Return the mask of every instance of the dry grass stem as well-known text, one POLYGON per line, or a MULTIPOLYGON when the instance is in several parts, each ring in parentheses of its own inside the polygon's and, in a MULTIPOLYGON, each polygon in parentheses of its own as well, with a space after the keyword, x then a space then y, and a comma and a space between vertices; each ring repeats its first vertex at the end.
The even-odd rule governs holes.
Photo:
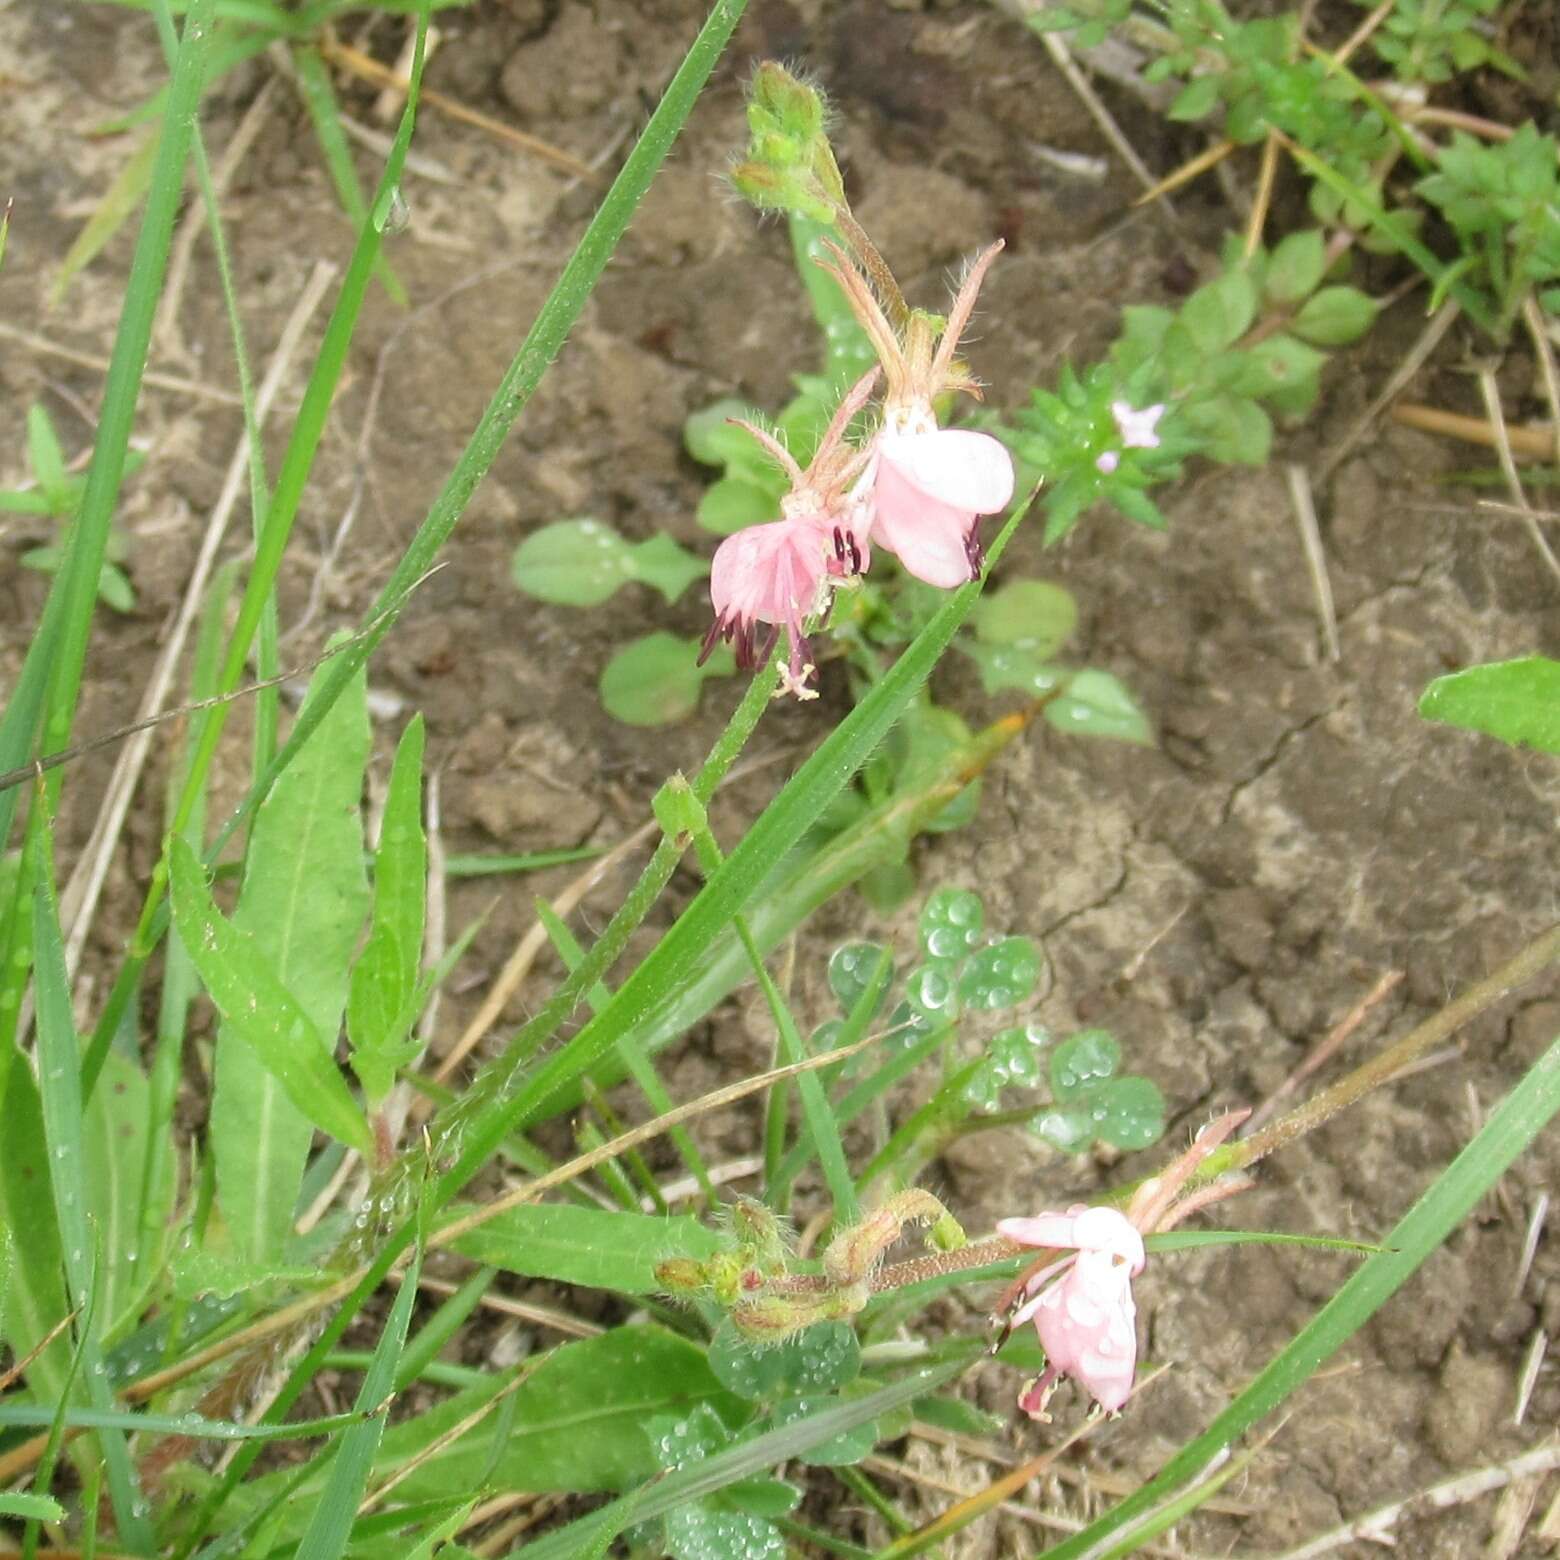
POLYGON ((1494 446, 1511 501, 1522 511, 1525 526, 1536 549, 1553 577, 1560 582, 1560 563, 1544 536, 1530 508, 1517 471, 1502 405, 1493 370, 1487 366, 1480 370, 1478 379, 1489 422, 1494 434, 1494 446))
POLYGON ((1372 428, 1378 418, 1416 375, 1438 345, 1460 313, 1459 305, 1449 300, 1432 317, 1414 345, 1404 357, 1385 385, 1351 429, 1316 466, 1313 478, 1318 486, 1324 484, 1336 467, 1372 428))
MULTIPOLYGON (((1145 191, 1151 194, 1156 190, 1156 181, 1151 171, 1138 155, 1123 131, 1077 65, 1059 33, 1044 30, 1038 36, 1050 57, 1116 153, 1145 191)), ((1178 225, 1177 214, 1167 198, 1158 203, 1172 225, 1178 225)))
POLYGON ((1370 991, 1359 1000, 1243 1125, 1238 1136, 1247 1137, 1256 1132, 1299 1087, 1337 1053, 1373 1009, 1381 1003, 1404 978, 1404 970, 1389 970, 1380 977, 1370 991))
MULTIPOLYGON (((11 340, 42 355, 52 356, 105 375, 109 368, 109 360, 105 357, 66 346, 0 319, 0 339, 11 340)), ((243 403, 239 394, 181 376, 149 369, 141 376, 145 385, 235 408, 241 408, 243 403)))
POLYGON ((1134 205, 1141 206, 1160 199, 1218 165, 1236 151, 1236 142, 1224 140, 1215 143, 1164 178, 1136 199, 1134 205))
POLYGON ((1335 663, 1342 659, 1334 598, 1318 524, 1310 482, 1304 466, 1290 462, 1285 468, 1286 482, 1317 607, 1327 659, 1335 663))
MULTIPOLYGON (((1392 420, 1402 425, 1452 438, 1486 448, 1499 449, 1502 436, 1490 421, 1415 403, 1404 403, 1392 408, 1392 420)), ((1546 424, 1502 424, 1510 453, 1514 460, 1544 461, 1553 457, 1554 429, 1546 424)))
POLYGON ((1518 1376, 1512 1420, 1513 1425, 1522 1425, 1547 1352, 1549 1341, 1548 1335, 1541 1327, 1534 1332, 1524 1356, 1518 1376))
MULTIPOLYGON (((111 858, 150 749, 152 734, 148 729, 131 737, 117 760, 86 847, 61 896, 61 918, 67 930, 67 969, 76 971, 111 858)), ((150 719, 162 710, 190 632, 200 612, 209 579, 235 507, 248 490, 249 456, 247 436, 240 434, 191 570, 183 597, 171 623, 139 706, 138 719, 150 719)), ((255 420, 263 428, 309 324, 336 272, 329 264, 316 264, 287 318, 256 395, 255 420)))
POLYGON ((1552 1442, 1505 1462, 1462 1474, 1420 1490, 1400 1500, 1382 1506, 1274 1558, 1278 1560, 1312 1560, 1338 1551, 1350 1545, 1394 1545, 1391 1531, 1403 1517, 1421 1509, 1445 1509, 1467 1503, 1519 1479, 1544 1474, 1560 1466, 1560 1442, 1552 1442))
MULTIPOLYGON (((456 120, 471 125, 560 170, 593 185, 602 184, 603 176, 579 159, 545 141, 471 108, 425 85, 420 92, 420 101, 456 120)), ((320 53, 330 62, 374 84, 403 93, 409 83, 392 69, 354 48, 337 40, 326 38, 320 42, 320 53)))
POLYGON ((1513 1287, 1513 1297, 1519 1296, 1527 1281, 1547 1219, 1551 1200, 1548 1190, 1540 1190, 1536 1197, 1528 1221, 1513 1287))
MULTIPOLYGON (((607 1330, 599 1325, 551 1308, 515 1300, 508 1296, 487 1292, 476 1302, 481 1308, 571 1337, 584 1339, 602 1335, 607 1330)), ((419 1289, 448 1298, 457 1293, 459 1285, 424 1273, 419 1278, 419 1289)), ((400 1282, 400 1275, 396 1275, 396 1282, 400 1282)))

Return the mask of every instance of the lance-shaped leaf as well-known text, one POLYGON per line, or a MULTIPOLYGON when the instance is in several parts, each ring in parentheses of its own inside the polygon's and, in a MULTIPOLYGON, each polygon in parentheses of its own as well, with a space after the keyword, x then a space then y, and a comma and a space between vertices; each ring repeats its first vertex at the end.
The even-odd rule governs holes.
POLYGON ((216 1006, 230 1028, 253 1052, 266 1071, 275 1078, 293 1105, 315 1126, 368 1156, 372 1154, 372 1140, 366 1119, 353 1098, 320 1033, 247 934, 236 929, 221 915, 212 899, 200 865, 186 841, 175 838, 169 847, 174 924, 216 1006))
POLYGON ((390 777, 374 874, 373 926, 368 942, 352 972, 347 1011, 352 1066, 363 1084, 370 1103, 377 1105, 390 1091, 397 1069, 415 1058, 418 1048, 397 1023, 417 986, 422 949, 426 890, 426 843, 421 820, 421 773, 424 731, 420 715, 409 724, 399 744, 390 777))

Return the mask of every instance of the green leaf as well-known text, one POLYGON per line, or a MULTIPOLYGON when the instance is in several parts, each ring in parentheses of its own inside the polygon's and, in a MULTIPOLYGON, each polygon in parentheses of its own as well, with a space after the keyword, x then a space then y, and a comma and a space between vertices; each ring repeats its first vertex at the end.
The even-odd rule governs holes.
POLYGON ((1263 465, 1267 460, 1272 438, 1272 422, 1262 408, 1249 398, 1230 395, 1217 395, 1185 405, 1178 420, 1181 426, 1196 439, 1201 450, 1209 459, 1228 464, 1263 465))
POLYGON ((728 1318, 722 1322, 710 1344, 709 1367, 725 1389, 748 1401, 770 1401, 803 1393, 822 1393, 836 1390, 855 1380, 860 1373, 861 1353, 855 1330, 845 1321, 819 1322, 776 1344, 758 1345, 744 1338, 728 1318))
POLYGON ((1496 736, 1509 744, 1529 746, 1548 753, 1560 753, 1560 661, 1538 655, 1488 664, 1438 678, 1428 685, 1419 702, 1419 713, 1426 719, 1496 736))
POLYGON ((64 1508, 55 1500, 47 1496, 23 1493, 0 1493, 0 1515, 24 1519, 40 1520, 46 1522, 62 1522, 66 1515, 64 1508))
MULTIPOLYGON (((180 937, 224 1021, 231 1040, 245 1045, 268 1080, 273 1080, 308 1128, 313 1125, 371 1158, 373 1141, 366 1121, 344 1081, 323 1038, 303 1006, 284 985, 251 936, 224 919, 211 899, 200 863, 184 839, 170 841, 171 892, 174 920, 180 937)), ((245 1136, 268 1137, 262 1122, 251 1122, 245 1136)), ((262 1204, 235 1196, 231 1198, 242 1209, 259 1210, 262 1204)), ((268 1165, 269 1139, 262 1146, 260 1164, 268 1165)), ((263 1248, 255 1260, 266 1261, 276 1250, 263 1248)))
POLYGON ((734 423, 733 418, 758 423, 763 418, 751 405, 735 398, 723 398, 692 414, 685 420, 683 431, 684 445, 691 457, 702 464, 717 467, 751 464, 759 457, 759 448, 749 433, 734 423))
POLYGON ((697 506, 696 517, 702 527, 724 537, 754 524, 770 522, 778 518, 780 497, 784 490, 784 481, 778 478, 773 484, 763 484, 746 477, 727 476, 719 480, 706 489, 697 506))
POLYGON ((883 945, 867 941, 857 941, 842 945, 831 955, 827 967, 827 979, 830 989, 846 1013, 850 1013, 872 985, 881 980, 878 997, 868 1017, 875 1015, 886 999, 894 974, 894 963, 890 950, 883 945), (881 977, 880 971, 885 962, 887 966, 881 977))
POLYGON ((1326 355, 1288 335, 1280 334, 1271 337, 1242 354, 1247 371, 1235 388, 1241 392, 1270 401, 1282 410, 1296 412, 1307 410, 1316 393, 1320 369, 1326 363, 1326 355))
POLYGON ((1058 1101, 1069 1101, 1077 1098, 1114 1075, 1120 1060, 1120 1045, 1106 1030, 1092 1029, 1077 1033, 1060 1044, 1051 1059, 1051 1081, 1053 1092, 1058 1101))
POLYGON ((1214 355, 1235 344, 1250 326, 1255 316, 1258 301, 1255 287, 1245 271, 1236 270, 1226 272, 1193 293, 1182 306, 1179 320, 1203 355, 1214 355))
POLYGON ((1045 719, 1058 729, 1076 734, 1110 738, 1147 746, 1154 745, 1152 729, 1146 717, 1121 683, 1111 674, 1096 669, 1086 669, 1073 675, 1063 694, 1049 703, 1044 710, 1045 719))
MULTIPOLYGON (((513 1383, 507 1371, 386 1429, 375 1466, 380 1477, 407 1470, 397 1489, 398 1500, 415 1501, 493 1489, 516 1491, 592 1491, 624 1489, 661 1471, 643 1427, 647 1419, 660 1413, 690 1414, 704 1402, 734 1422, 744 1410, 741 1402, 723 1391, 709 1370, 701 1347, 658 1326, 629 1324, 594 1338, 559 1346, 538 1361, 523 1383, 512 1391, 513 1413, 506 1430, 494 1415, 482 1419, 477 1412, 513 1383), (477 1416, 463 1434, 452 1437, 453 1430, 477 1416)), ((249 1481, 223 1511, 229 1523, 267 1505, 297 1474, 289 1468, 249 1481)), ((282 1541, 303 1531, 324 1477, 316 1473, 292 1491, 273 1541, 282 1541)))
POLYGON ((1024 647, 1001 644, 997 645, 973 644, 961 639, 957 647, 977 663, 984 691, 989 694, 1015 689, 1037 698, 1052 692, 1066 679, 1066 673, 1024 647))
POLYGON ((511 576, 519 589, 538 599, 559 605, 594 606, 607 600, 626 583, 637 580, 651 585, 672 603, 691 583, 707 574, 708 563, 682 548, 663 532, 638 545, 626 542, 613 528, 592 518, 551 523, 530 535, 514 553, 511 576))
POLYGON ((1016 1005, 1033 993, 1045 965, 1044 956, 1031 938, 1011 936, 975 953, 964 966, 959 977, 959 999, 964 1008, 988 1011, 1016 1005))
POLYGON ((629 558, 630 569, 634 578, 657 589, 669 603, 674 603, 693 582, 708 576, 709 562, 683 548, 664 532, 658 532, 655 536, 632 547, 629 558))
POLYGON ((927 959, 935 961, 961 960, 980 946, 984 927, 984 907, 980 896, 973 891, 950 886, 939 889, 927 898, 919 917, 918 934, 921 948, 927 959))
MULTIPOLYGON (((800 1462, 812 1466, 848 1466, 859 1462, 870 1455, 878 1439, 879 1433, 877 1420, 869 1420, 815 1444, 799 1455, 800 1462)), ((829 1399, 815 1396, 797 1396, 777 1404, 770 1419, 773 1429, 782 1429, 788 1425, 803 1423, 819 1412, 833 1406, 829 1399)))
POLYGON ((149 1084, 140 1066, 117 1050, 109 1051, 98 1084, 86 1106, 83 1177, 90 1211, 100 1244, 97 1303, 103 1335, 113 1334, 132 1317, 139 1297, 162 1272, 157 1252, 140 1248, 140 1229, 166 1227, 175 1195, 173 1159, 157 1155, 154 1185, 144 1185, 148 1158, 149 1084), (142 1209, 143 1185, 148 1207, 142 1209))
POLYGON ((708 1258, 723 1248, 720 1238, 691 1216, 667 1217, 560 1204, 522 1205, 504 1211, 456 1240, 453 1248, 475 1261, 526 1276, 634 1294, 656 1293, 663 1287, 655 1277, 656 1264, 670 1257, 708 1258))
POLYGON ((1219 101, 1221 80, 1219 73, 1211 73, 1194 79, 1183 88, 1165 111, 1166 117, 1174 121, 1191 122, 1205 117, 1219 101))
POLYGON ((728 648, 718 645, 702 667, 697 664, 701 641, 682 638, 659 630, 630 642, 613 655, 600 676, 599 691, 603 706, 612 717, 631 725, 646 726, 665 724, 686 718, 696 709, 704 678, 731 674, 735 662, 728 648))
POLYGON ((27 435, 30 465, 39 486, 54 505, 70 498, 63 451, 48 413, 42 405, 32 404, 27 411, 27 435))
POLYGON ((1151 1080, 1138 1076, 1107 1080, 1094 1093, 1094 1130, 1097 1137, 1117 1148, 1127 1151, 1141 1150, 1158 1141, 1164 1130, 1165 1105, 1161 1092, 1151 1080))
MULTIPOLYGON (((373 1157, 366 1122, 333 1058, 348 994, 350 966, 369 908, 360 806, 370 738, 363 673, 351 679, 255 814, 238 901, 231 925, 216 912, 199 871, 185 873, 185 925, 175 916, 181 936, 226 1022, 218 1032, 209 1139, 215 1159, 218 1201, 234 1236, 234 1255, 260 1263, 279 1258, 289 1233, 314 1126, 373 1157)), ((328 661, 312 679, 299 719, 303 719, 330 677, 328 661)))
POLYGON ((557 522, 544 526, 527 537, 514 554, 511 571, 514 584, 525 593, 549 603, 576 606, 595 606, 605 601, 633 577, 630 546, 610 527, 597 520, 586 518, 557 522))
POLYGON ((1047 580, 1021 579, 1009 583, 989 596, 983 597, 972 613, 977 638, 984 644, 1007 646, 1023 650, 1042 662, 1054 656, 1075 630, 1079 611, 1071 592, 1047 580))
POLYGON ((729 1560, 740 1555, 745 1560, 784 1560, 789 1551, 786 1540, 779 1530, 762 1516, 742 1511, 724 1510, 711 1498, 689 1502, 668 1513, 664 1522, 666 1552, 676 1560, 729 1560))
POLYGON ((1307 229, 1288 235, 1275 248, 1269 258, 1264 283, 1264 294, 1275 304, 1293 306, 1309 296, 1321 282, 1326 266, 1326 247, 1322 232, 1317 229, 1307 229))
POLYGON ((1294 334, 1320 347, 1335 347, 1351 343, 1366 333, 1374 322, 1379 307, 1377 302, 1353 287, 1336 286, 1323 289, 1307 300, 1290 325, 1294 334))
POLYGON ((391 1399, 415 1299, 423 1249, 419 1242, 402 1280, 353 1406, 364 1419, 343 1433, 309 1525, 296 1551, 296 1560, 338 1560, 345 1550, 384 1431, 386 1415, 384 1411, 391 1399))
POLYGON ((369 939, 351 973, 347 1012, 352 1067, 362 1082, 370 1105, 376 1107, 391 1090, 397 1070, 417 1057, 419 1046, 407 1041, 397 1022, 416 988, 421 965, 426 897, 427 846, 421 818, 421 774, 424 744, 423 722, 420 713, 409 723, 399 743, 391 771, 374 870, 372 927, 369 939))
MULTIPOLYGON (((5 1122, 4 1147, 0 1155, 0 1227, 11 1235, 11 1258, 4 1294, 4 1337, 18 1359, 30 1354, 71 1309, 63 1281, 63 1260, 54 1207, 50 1159, 38 1089, 30 1065, 18 1054, 18 1061, 7 1068, 0 1096, 0 1119, 5 1122)), ((39 1401, 58 1402, 70 1375, 72 1347, 68 1336, 61 1336, 28 1364, 24 1378, 39 1401)))

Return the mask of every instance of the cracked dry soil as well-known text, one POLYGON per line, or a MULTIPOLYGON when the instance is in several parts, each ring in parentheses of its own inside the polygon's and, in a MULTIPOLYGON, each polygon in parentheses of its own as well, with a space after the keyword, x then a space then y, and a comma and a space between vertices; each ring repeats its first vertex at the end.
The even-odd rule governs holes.
MULTIPOLYGON (((1261 1101, 1387 969, 1406 973, 1323 1081, 1504 961, 1555 917, 1555 762, 1418 720, 1417 693, 1441 671, 1554 643, 1558 597, 1521 532, 1435 480, 1468 460, 1422 434, 1380 424, 1317 495, 1343 654, 1327 662, 1278 461, 1315 458, 1350 427, 1419 329, 1413 300, 1329 371, 1319 413, 1282 436, 1268 471, 1195 470, 1169 498, 1163 536, 1102 513, 1049 553, 1022 534, 1001 571, 1058 579, 1082 607, 1077 657, 1118 673, 1150 712, 1161 739, 1153 751, 1071 740, 1037 727, 999 762, 975 825, 917 846, 921 883, 977 886, 992 926, 1043 935, 1054 975, 1033 1016, 1055 1030, 1103 1024, 1171 1101, 1171 1147, 1217 1107, 1261 1101)), ((518 851, 623 837, 669 770, 697 763, 737 693, 711 682, 696 720, 652 733, 614 725, 595 705, 593 680, 613 645, 654 627, 703 628, 698 591, 671 608, 636 587, 588 615, 535 605, 507 583, 509 553, 532 527, 581 512, 710 551, 692 516, 702 477, 680 450, 682 418, 721 394, 778 407, 813 346, 783 235, 725 198, 716 177, 741 134, 741 84, 754 58, 803 60, 832 90, 853 199, 913 298, 935 307, 951 266, 999 232, 1010 246, 989 282, 970 355, 998 409, 1107 346, 1123 303, 1174 302, 1235 219, 1212 184, 1178 196, 1179 230, 1127 206, 1135 190, 1115 164, 1095 183, 1036 158, 1035 144, 1106 158, 1106 147, 1035 41, 992 7, 906 0, 758 0, 562 357, 377 662, 374 685, 426 713, 448 848, 518 851)), ((424 510, 594 205, 595 193, 430 110, 416 144, 439 176, 408 179, 411 227, 389 250, 414 312, 373 297, 302 519, 282 620, 313 614, 283 654, 295 664, 361 611, 424 510)), ((1420 1274, 1307 1389, 1224 1503, 1185 1530, 1192 1550, 1270 1552, 1438 1479, 1530 1447, 1560 1418, 1560 1373, 1541 1370, 1524 1425, 1511 1423, 1519 1365, 1537 1330, 1560 1332, 1560 1251, 1551 1222, 1522 1291, 1513 1285, 1528 1212, 1560 1161, 1552 1128, 1420 1274)), ((26 82, 0 163, 18 205, 0 288, 3 319, 88 355, 107 352, 130 248, 123 234, 51 313, 44 297, 60 254, 128 151, 85 132, 135 104, 161 69, 144 19, 110 7, 24 5, 9 11, 26 82)), ((1257 1190, 1218 1211, 1243 1226, 1380 1238, 1560 1027, 1560 981, 1548 976, 1463 1030, 1449 1053, 1265 1164, 1257 1190)), ((486 0, 443 15, 431 86, 613 168, 701 19, 693 0, 486 0)), ((1083 1480, 1106 1492, 1147 1475, 1312 1316, 1350 1266, 1341 1254, 1248 1247, 1156 1260, 1139 1286, 1144 1357, 1174 1368, 1071 1460, 1083 1480)), ((123 507, 138 610, 100 625, 80 732, 107 730, 137 698, 240 430, 233 407, 152 385, 137 428, 150 453, 123 507)), ((276 89, 225 202, 254 353, 263 364, 309 268, 349 247, 296 95, 276 89)), ((1070 1201, 1112 1177, 1110 1164, 1062 1160, 1011 1130, 967 1139, 931 1172, 968 1227, 1070 1201)), ((26 405, 42 399, 74 454, 87 446, 101 373, 8 337, 0 354, 0 460, 18 476, 26 405)), ((728 789, 716 818, 729 839, 843 708, 843 681, 827 668, 821 704, 774 708, 755 747, 774 763, 728 789)), ((156 367, 206 385, 233 382, 213 262, 204 240, 156 367)), ((88 981, 110 969, 158 844, 160 755, 114 864, 87 954, 88 981)), ((668 1084, 687 1095, 762 1062, 769 1040, 757 1009, 739 996, 668 1058, 668 1084)), ((504 889, 442 1013, 445 1041, 458 1033, 559 874, 504 889)), ((849 895, 818 915, 795 948, 795 1000, 809 1021, 826 1015, 822 960, 844 935, 914 936, 910 912, 884 925, 849 895)), ((1489 1498, 1401 1524, 1398 1552, 1430 1559, 1478 1553, 1495 1509, 1489 1498)), ((5 549, 3 672, 14 672, 43 592, 5 549)), ((204 123, 220 150, 271 72, 257 60, 216 85, 204 123)), ((1129 135, 1161 172, 1200 143, 1112 97, 1129 135)), ((79 764, 61 837, 67 859, 85 840, 111 759, 79 764)), ((1000 712, 956 657, 935 677, 936 696, 980 722, 1000 712)), ((959 1555, 1030 1553, 1036 1531, 1000 1516, 966 1534, 959 1555)), ((1449 343, 1413 393, 1464 410, 1471 394, 1449 343)), ((733 1109, 700 1125, 716 1159, 751 1152, 755 1118, 733 1109)), ((915 1443, 907 1460, 976 1488, 966 1455, 915 1443)), ((1006 1413, 1019 1382, 988 1366, 973 1385, 984 1405, 1006 1413)), ((493 903, 491 883, 452 888, 452 927, 493 903)), ((937 1328, 981 1326, 978 1294, 933 1311, 937 1328)), ((271 438, 272 464, 302 377, 295 366, 271 438)), ((347 110, 372 122, 374 91, 344 82, 347 110)), ((386 22, 360 43, 390 59, 401 34, 386 22)), ((587 899, 587 923, 599 926, 623 880, 587 899)), ((885 1537, 866 1515, 839 1519, 863 1542, 885 1537)), ((1033 1451, 1047 1431, 1018 1423, 1012 1447, 1033 1451)), ((1077 1481, 1050 1493, 1077 1515, 1077 1481)), ((1529 389, 1513 367, 1511 415, 1529 389)))

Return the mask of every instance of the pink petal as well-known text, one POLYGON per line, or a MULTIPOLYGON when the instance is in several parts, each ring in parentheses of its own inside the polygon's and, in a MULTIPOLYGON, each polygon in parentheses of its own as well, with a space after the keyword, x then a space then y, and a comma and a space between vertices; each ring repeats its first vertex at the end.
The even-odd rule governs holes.
POLYGON ((716 617, 789 624, 810 612, 825 570, 826 541, 817 525, 800 521, 781 521, 747 528, 726 538, 718 547, 711 566, 710 594, 716 617))
POLYGON ((966 429, 943 429, 928 433, 884 438, 880 447, 883 461, 927 497, 953 509, 974 514, 994 513, 1004 508, 1013 497, 1014 477, 1011 456, 1001 443, 989 435, 966 429))
POLYGON ((1038 1216, 1001 1219, 996 1224, 997 1233, 1020 1244, 1033 1247, 1063 1250, 1075 1248, 1079 1243, 1073 1236, 1077 1221, 1076 1210, 1071 1210, 1067 1213, 1045 1213, 1038 1216))

